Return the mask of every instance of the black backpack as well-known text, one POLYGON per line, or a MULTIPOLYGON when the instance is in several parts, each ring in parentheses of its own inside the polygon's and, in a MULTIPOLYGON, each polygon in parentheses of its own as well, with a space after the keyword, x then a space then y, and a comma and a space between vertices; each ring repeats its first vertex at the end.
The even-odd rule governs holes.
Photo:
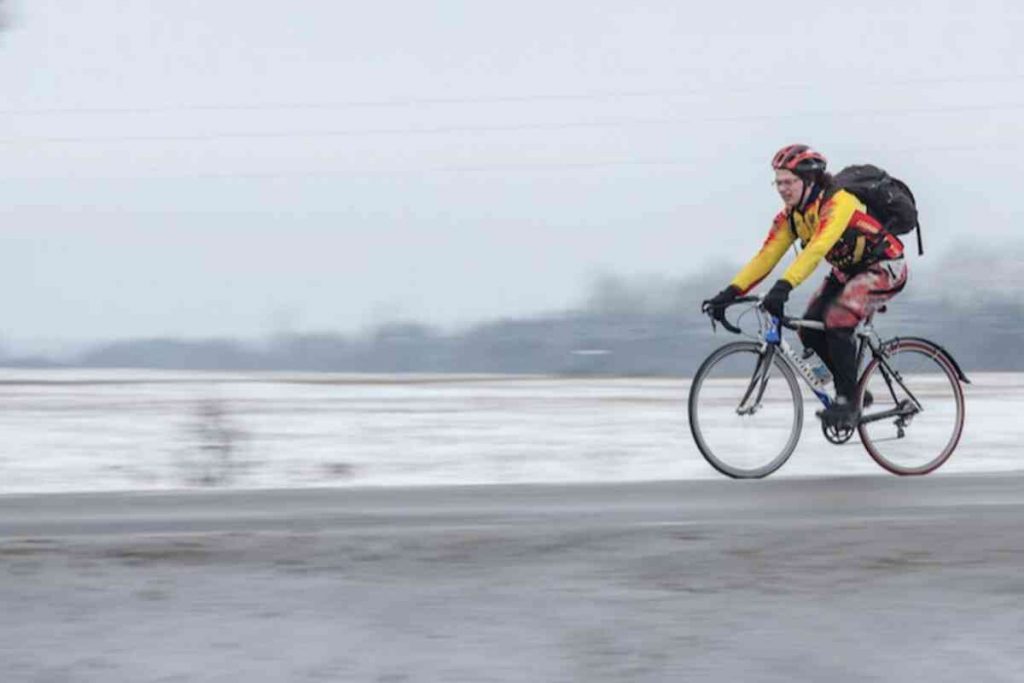
POLYGON ((867 206, 869 214, 881 223, 884 230, 895 235, 902 235, 917 229, 918 253, 923 256, 922 240, 915 199, 910 189, 903 181, 891 176, 882 169, 870 164, 846 166, 834 176, 834 190, 843 189, 853 194, 867 206))

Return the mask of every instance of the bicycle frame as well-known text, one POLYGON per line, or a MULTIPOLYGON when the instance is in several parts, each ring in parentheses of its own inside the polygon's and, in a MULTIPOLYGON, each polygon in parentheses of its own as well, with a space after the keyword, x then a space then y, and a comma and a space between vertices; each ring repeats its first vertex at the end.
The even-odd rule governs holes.
MULTIPOLYGON (((807 386, 827 409, 835 399, 825 391, 818 379, 814 376, 810 365, 798 355, 781 333, 782 324, 777 318, 756 307, 759 324, 759 331, 756 339, 761 343, 762 356, 751 382, 751 386, 741 405, 740 413, 754 386, 758 385, 757 396, 758 403, 763 395, 767 382, 768 373, 775 356, 779 355, 781 359, 807 386)), ((816 321, 797 319, 784 321, 791 327, 824 330, 824 324, 816 321)))
MULTIPOLYGON (((753 414, 758 409, 765 390, 771 365, 776 355, 804 382, 826 409, 833 403, 834 397, 827 392, 812 371, 810 364, 797 354, 781 333, 782 326, 792 329, 806 328, 825 332, 825 325, 821 321, 788 318, 781 321, 758 307, 753 308, 758 316, 759 330, 755 338, 762 346, 762 354, 746 392, 737 409, 738 414, 753 414)), ((884 342, 880 339, 870 318, 856 328, 858 368, 862 365, 865 351, 869 350, 873 358, 877 358, 881 367, 881 373, 895 402, 897 398, 894 382, 902 388, 908 399, 897 402, 896 408, 878 413, 862 415, 860 422, 867 423, 895 417, 905 419, 923 411, 923 406, 905 384, 900 373, 889 364, 884 342)), ((954 361, 950 359, 963 381, 968 381, 954 361)), ((761 297, 752 297, 749 299, 760 303, 761 297)))

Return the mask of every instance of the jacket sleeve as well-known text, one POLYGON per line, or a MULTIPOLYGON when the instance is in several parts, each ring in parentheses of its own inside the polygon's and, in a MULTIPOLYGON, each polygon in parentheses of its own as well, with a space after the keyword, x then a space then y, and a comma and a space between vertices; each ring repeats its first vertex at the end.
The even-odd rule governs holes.
POLYGON ((811 275, 821 261, 842 236, 856 211, 862 206, 857 198, 844 190, 840 190, 822 204, 819 214, 818 228, 797 259, 791 265, 781 277, 795 287, 811 275))
POLYGON ((773 221, 770 231, 760 250, 733 279, 731 284, 735 286, 744 294, 755 286, 768 275, 781 259, 796 237, 789 225, 789 219, 785 212, 780 212, 773 221))

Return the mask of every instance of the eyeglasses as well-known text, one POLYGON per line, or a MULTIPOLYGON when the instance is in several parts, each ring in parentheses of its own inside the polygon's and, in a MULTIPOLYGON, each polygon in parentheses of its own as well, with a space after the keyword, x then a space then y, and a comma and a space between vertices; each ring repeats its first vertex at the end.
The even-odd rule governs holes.
POLYGON ((771 183, 775 188, 780 189, 791 187, 793 187, 801 183, 802 181, 798 179, 786 179, 782 180, 776 180, 771 183))

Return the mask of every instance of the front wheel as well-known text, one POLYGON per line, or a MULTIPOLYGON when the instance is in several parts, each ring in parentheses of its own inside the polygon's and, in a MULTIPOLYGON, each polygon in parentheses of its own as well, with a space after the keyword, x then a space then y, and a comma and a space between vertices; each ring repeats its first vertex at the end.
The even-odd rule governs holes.
POLYGON ((689 422, 696 445, 709 464, 721 473, 734 478, 759 478, 769 475, 783 465, 796 447, 801 431, 803 420, 802 396, 795 375, 774 348, 764 348, 756 342, 734 342, 717 349, 701 365, 692 381, 689 398, 689 422))
POLYGON ((947 461, 959 442, 964 426, 964 397, 957 370, 941 349, 922 339, 897 339, 887 344, 883 360, 878 357, 873 358, 866 368, 859 384, 859 396, 866 390, 872 393, 874 400, 870 408, 863 411, 858 430, 862 442, 870 455, 880 466, 897 475, 922 475, 930 473, 947 461))

